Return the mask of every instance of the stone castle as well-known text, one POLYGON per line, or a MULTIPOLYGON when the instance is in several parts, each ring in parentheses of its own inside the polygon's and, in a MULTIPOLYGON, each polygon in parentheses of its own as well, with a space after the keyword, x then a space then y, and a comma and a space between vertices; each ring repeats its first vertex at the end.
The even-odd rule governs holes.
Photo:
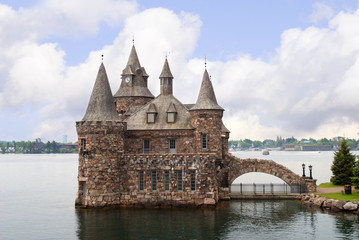
MULTIPOLYGON (((81 121, 76 122, 79 146, 78 191, 76 199, 76 206, 82 208, 93 208, 127 206, 153 206, 157 207, 204 206, 213 206, 221 199, 228 199, 228 185, 238 176, 229 169, 239 169, 240 174, 246 173, 240 167, 238 160, 228 153, 228 144, 229 132, 222 122, 222 118, 224 109, 218 105, 213 87, 208 73, 205 68, 196 104, 182 104, 173 94, 173 76, 166 58, 159 78, 160 86, 160 96, 154 97, 147 87, 148 76, 145 70, 141 65, 134 46, 133 45, 127 64, 122 72, 122 82, 116 94, 112 94, 104 65, 101 63, 85 115, 81 121)), ((287 175, 282 178, 289 183, 299 179, 287 175)), ((251 166, 247 166, 248 172, 252 171, 251 166)))

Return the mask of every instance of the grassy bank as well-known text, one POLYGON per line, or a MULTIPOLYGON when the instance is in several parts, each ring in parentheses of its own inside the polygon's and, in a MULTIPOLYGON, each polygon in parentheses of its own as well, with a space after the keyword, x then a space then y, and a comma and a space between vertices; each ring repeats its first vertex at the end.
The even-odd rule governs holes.
POLYGON ((334 185, 334 184, 330 182, 325 182, 327 183, 322 183, 316 187, 323 188, 332 188, 336 187, 334 188, 339 187, 345 187, 342 185, 334 185))
POLYGON ((351 193, 353 194, 348 195, 344 194, 343 196, 341 193, 341 192, 337 193, 333 193, 321 194, 318 195, 325 197, 337 200, 341 200, 354 201, 359 201, 359 192, 357 191, 353 192, 351 193))

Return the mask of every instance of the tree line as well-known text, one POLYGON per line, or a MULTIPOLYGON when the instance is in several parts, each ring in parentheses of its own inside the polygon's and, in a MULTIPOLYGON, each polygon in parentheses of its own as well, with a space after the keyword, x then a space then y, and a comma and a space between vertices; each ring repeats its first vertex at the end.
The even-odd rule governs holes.
MULTIPOLYGON (((330 145, 333 147, 337 146, 339 147, 343 137, 337 137, 330 139, 326 138, 316 139, 311 138, 307 139, 303 138, 299 140, 293 137, 287 138, 283 138, 279 136, 275 139, 267 139, 263 141, 247 139, 241 140, 229 140, 229 148, 239 149, 260 148, 281 148, 288 144, 293 144, 301 146, 302 145, 330 145)), ((357 149, 358 143, 359 145, 359 140, 353 139, 346 139, 347 145, 352 149, 357 149)))
POLYGON ((64 144, 58 142, 52 141, 47 141, 46 143, 42 142, 40 138, 39 138, 34 141, 0 141, 0 146, 1 153, 76 153, 77 149, 72 148, 74 149, 64 148, 63 146, 64 144))

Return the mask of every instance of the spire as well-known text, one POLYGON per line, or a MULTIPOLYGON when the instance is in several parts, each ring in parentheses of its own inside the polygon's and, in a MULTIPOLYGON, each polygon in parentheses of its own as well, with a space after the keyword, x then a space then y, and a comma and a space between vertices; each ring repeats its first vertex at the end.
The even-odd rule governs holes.
POLYGON ((133 45, 131 50, 129 58, 125 69, 128 67, 130 67, 133 73, 138 69, 141 68, 141 67, 137 54, 136 50, 134 45, 133 45))
POLYGON ((164 63, 162 71, 159 78, 172 78, 173 80, 173 76, 170 70, 167 58, 166 58, 164 63))
POLYGON ((162 71, 159 78, 160 78, 160 93, 164 95, 168 95, 168 94, 172 95, 173 93, 173 76, 170 70, 167 58, 166 58, 164 63, 162 71))
POLYGON ((201 86, 197 101, 196 104, 189 110, 221 110, 223 111, 224 109, 218 105, 214 91, 211 81, 208 74, 207 70, 205 68, 205 72, 204 72, 201 86))
POLYGON ((85 121, 109 121, 120 120, 116 110, 112 95, 111 89, 109 83, 105 68, 103 63, 101 63, 96 80, 94 86, 90 99, 87 109, 86 113, 82 120, 85 121))
POLYGON ((115 98, 120 97, 143 97, 154 98, 154 97, 147 87, 147 82, 148 76, 146 72, 144 67, 141 67, 138 56, 134 45, 133 45, 130 53, 126 67, 122 70, 122 81, 120 87, 114 96, 115 98))

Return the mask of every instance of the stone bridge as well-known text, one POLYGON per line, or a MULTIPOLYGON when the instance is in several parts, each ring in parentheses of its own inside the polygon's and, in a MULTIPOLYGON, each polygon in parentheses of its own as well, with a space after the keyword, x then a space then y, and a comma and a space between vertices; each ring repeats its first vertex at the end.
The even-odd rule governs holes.
POLYGON ((307 177, 302 177, 296 174, 290 170, 286 167, 271 160, 253 159, 240 159, 230 154, 227 156, 227 160, 228 165, 221 170, 220 174, 222 179, 226 179, 226 184, 222 184, 222 186, 227 185, 227 187, 231 185, 235 179, 244 174, 254 172, 259 172, 269 174, 277 177, 281 179, 289 185, 301 184, 307 187, 306 188, 307 192, 316 192, 316 179, 310 179, 307 177))

